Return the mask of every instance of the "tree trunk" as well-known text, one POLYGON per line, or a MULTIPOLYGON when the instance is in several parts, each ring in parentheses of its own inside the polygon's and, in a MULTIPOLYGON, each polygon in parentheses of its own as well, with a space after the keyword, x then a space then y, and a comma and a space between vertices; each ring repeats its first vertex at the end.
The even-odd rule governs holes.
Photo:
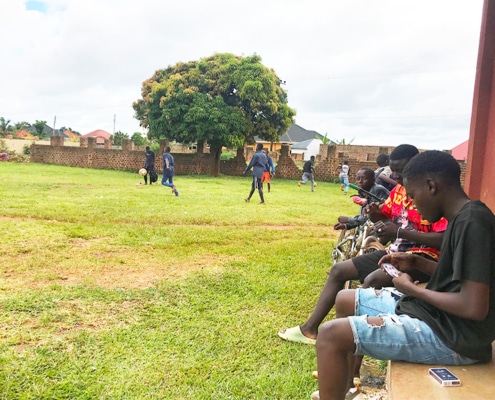
POLYGON ((220 147, 216 147, 210 146, 210 154, 214 154, 214 158, 211 165, 211 173, 214 177, 218 177, 220 172, 220 157, 222 153, 222 148, 220 147))

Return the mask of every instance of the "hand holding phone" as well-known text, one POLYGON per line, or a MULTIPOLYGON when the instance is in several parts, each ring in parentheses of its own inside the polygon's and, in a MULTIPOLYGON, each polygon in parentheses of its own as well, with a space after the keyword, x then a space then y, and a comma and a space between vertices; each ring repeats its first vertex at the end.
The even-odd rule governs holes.
POLYGON ((383 263, 381 266, 385 271, 387 274, 393 277, 398 277, 400 271, 393 265, 389 263, 383 263))

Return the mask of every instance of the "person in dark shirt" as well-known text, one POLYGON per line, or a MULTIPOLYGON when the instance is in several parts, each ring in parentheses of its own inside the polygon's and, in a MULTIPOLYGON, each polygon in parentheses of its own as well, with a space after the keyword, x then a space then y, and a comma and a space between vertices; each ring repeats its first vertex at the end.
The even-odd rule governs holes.
POLYGON ((249 202, 256 189, 257 189, 260 197, 260 204, 264 204, 263 186, 261 180, 264 170, 267 168, 268 160, 266 156, 262 151, 264 144, 258 143, 256 147, 256 151, 252 158, 250 162, 243 172, 243 176, 251 169, 253 169, 252 176, 252 184, 250 192, 248 196, 244 201, 249 202))
POLYGON ((147 178, 149 174, 150 177, 150 184, 151 186, 153 182, 151 178, 151 174, 155 171, 155 153, 151 150, 149 146, 146 146, 145 153, 145 163, 144 168, 146 169, 147 173, 148 174, 144 175, 144 181, 146 186, 147 182, 147 178))
POLYGON ((309 160, 304 163, 303 168, 302 180, 298 182, 298 186, 305 184, 309 181, 311 182, 311 191, 313 192, 316 185, 314 181, 314 177, 315 169, 314 171, 315 156, 311 156, 309 160))
MULTIPOLYGON (((356 178, 359 188, 364 190, 376 196, 384 201, 388 198, 390 193, 387 189, 380 185, 375 183, 375 176, 374 171, 368 168, 361 168, 358 172, 356 178)), ((377 200, 362 192, 363 197, 356 197, 360 200, 365 200, 358 203, 356 203, 361 205, 361 213, 354 217, 342 216, 338 217, 338 222, 334 226, 334 230, 348 229, 352 229, 365 223, 368 219, 364 212, 367 204, 377 200)))
POLYGON ((168 145, 164 150, 163 159, 163 168, 162 185, 172 188, 172 192, 176 196, 180 195, 173 181, 175 169, 174 157, 170 153, 171 149, 168 145))
POLYGON ((379 263, 391 263, 399 270, 393 281, 396 293, 387 288, 381 290, 369 289, 346 290, 339 293, 336 304, 337 318, 322 325, 316 343, 318 364, 319 392, 312 395, 312 399, 344 399, 347 391, 351 355, 365 355, 384 360, 397 360, 424 364, 465 365, 489 361, 492 353, 491 344, 495 339, 495 216, 482 202, 470 200, 461 187, 459 163, 450 155, 439 151, 425 151, 412 158, 403 171, 403 181, 407 193, 422 216, 430 221, 438 221, 443 217, 449 221, 442 243, 438 263, 423 257, 408 253, 395 253, 384 256, 379 263), (413 268, 432 275, 426 287, 418 286, 409 274, 413 268))

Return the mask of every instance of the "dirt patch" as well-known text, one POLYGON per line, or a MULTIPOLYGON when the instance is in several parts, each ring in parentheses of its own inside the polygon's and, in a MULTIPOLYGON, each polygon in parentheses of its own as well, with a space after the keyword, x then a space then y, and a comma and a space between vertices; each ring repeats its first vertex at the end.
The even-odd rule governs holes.
POLYGON ((361 369, 361 383, 362 383, 360 395, 355 399, 368 400, 388 400, 388 394, 385 387, 386 374, 386 370, 381 369, 377 360, 368 360, 364 359, 361 369))
POLYGON ((133 260, 136 254, 115 253, 95 254, 92 257, 104 260, 101 264, 86 266, 82 259, 80 264, 72 264, 68 266, 55 266, 49 269, 33 271, 10 268, 3 273, 3 282, 4 288, 34 287, 45 287, 51 285, 79 285, 96 286, 108 289, 122 288, 127 289, 143 289, 157 286, 157 282, 164 280, 178 280, 203 270, 207 270, 214 273, 223 271, 224 265, 234 261, 244 261, 241 257, 228 255, 203 255, 180 261, 170 260, 159 261, 155 259, 141 260, 133 260), (118 259, 126 260, 126 264, 119 264, 118 259))

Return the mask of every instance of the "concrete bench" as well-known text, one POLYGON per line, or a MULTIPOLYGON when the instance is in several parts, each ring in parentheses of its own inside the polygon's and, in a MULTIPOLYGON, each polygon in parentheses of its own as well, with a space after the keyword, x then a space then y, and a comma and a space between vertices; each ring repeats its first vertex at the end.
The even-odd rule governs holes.
POLYGON ((461 387, 443 387, 428 374, 428 369, 432 367, 445 367, 443 366, 416 364, 394 361, 389 362, 387 372, 387 387, 389 400, 422 400, 426 399, 465 400, 490 399, 495 397, 495 341, 492 345, 492 351, 493 357, 491 362, 483 364, 479 364, 468 366, 447 366, 448 369, 461 380, 461 387))

